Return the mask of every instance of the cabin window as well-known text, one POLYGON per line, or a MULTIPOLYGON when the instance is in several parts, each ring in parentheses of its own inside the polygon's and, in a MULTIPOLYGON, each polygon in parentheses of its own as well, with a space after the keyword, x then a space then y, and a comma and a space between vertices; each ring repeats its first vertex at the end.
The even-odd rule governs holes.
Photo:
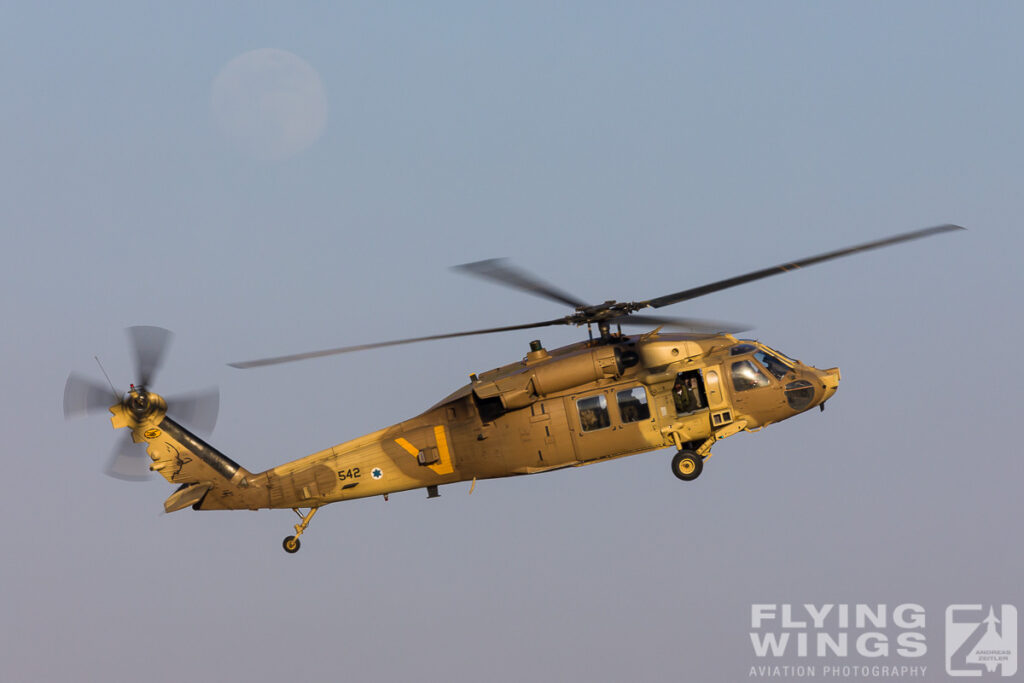
POLYGON ((634 388, 618 392, 617 399, 621 420, 624 423, 636 422, 646 420, 650 418, 650 412, 647 401, 646 390, 642 387, 634 387, 634 388))
POLYGON ((782 361, 776 357, 763 351, 759 351, 754 354, 754 358, 758 361, 773 375, 780 380, 789 372, 790 368, 782 361))
POLYGON ((610 426, 610 420, 607 405, 607 401, 604 395, 598 395, 578 400, 577 404, 582 431, 591 431, 605 428, 610 426))
POLYGON ((736 391, 744 391, 770 385, 770 381, 750 360, 744 360, 733 363, 731 369, 732 381, 736 391))

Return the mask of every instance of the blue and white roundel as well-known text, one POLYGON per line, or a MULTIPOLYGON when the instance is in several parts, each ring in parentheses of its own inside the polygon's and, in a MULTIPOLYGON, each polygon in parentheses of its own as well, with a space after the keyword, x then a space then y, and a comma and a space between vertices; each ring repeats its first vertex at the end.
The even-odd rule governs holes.
POLYGON ((382 478, 383 474, 382 470, 378 467, 375 467, 371 472, 372 479, 378 480, 382 478))

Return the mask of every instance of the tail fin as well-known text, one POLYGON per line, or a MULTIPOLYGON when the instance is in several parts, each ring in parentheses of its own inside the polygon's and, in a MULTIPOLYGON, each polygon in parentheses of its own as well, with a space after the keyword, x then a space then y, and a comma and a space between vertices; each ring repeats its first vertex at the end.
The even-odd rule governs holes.
POLYGON ((115 429, 125 427, 131 428, 133 441, 148 443, 147 452, 152 461, 150 469, 159 473, 169 482, 182 485, 165 503, 165 511, 172 512, 186 507, 226 509, 259 507, 248 500, 250 473, 233 460, 166 415, 162 400, 153 393, 149 398, 156 408, 143 416, 134 414, 123 404, 115 405, 110 409, 113 416, 111 420, 115 429), (215 492, 216 501, 211 500, 206 504, 211 492, 215 492))
MULTIPOLYGON (((206 466, 228 482, 232 482, 240 471, 244 471, 240 465, 171 419, 165 416, 157 428, 162 429, 166 438, 184 447, 206 466)), ((155 462, 151 467, 154 471, 158 471, 171 481, 183 481, 179 478, 173 478, 163 471, 168 469, 167 464, 155 462)), ((180 464, 178 468, 178 473, 184 473, 187 468, 187 463, 181 463, 180 458, 175 461, 180 464)))

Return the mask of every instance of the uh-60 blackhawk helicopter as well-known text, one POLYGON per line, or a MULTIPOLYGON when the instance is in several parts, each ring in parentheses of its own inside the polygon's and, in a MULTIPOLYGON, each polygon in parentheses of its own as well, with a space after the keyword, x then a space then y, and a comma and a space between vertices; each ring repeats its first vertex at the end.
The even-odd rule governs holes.
POLYGON ((109 410, 114 429, 129 428, 131 437, 113 457, 107 472, 127 479, 154 470, 179 487, 164 503, 165 511, 291 508, 302 518, 282 544, 289 554, 299 550, 299 540, 319 507, 330 503, 423 488, 434 498, 443 484, 551 471, 668 447, 676 449, 670 468, 679 480, 697 479, 714 443, 740 431, 757 429, 824 404, 836 392, 840 378, 839 368, 817 369, 758 342, 736 339, 727 324, 703 320, 636 315, 642 309, 663 307, 809 265, 962 228, 944 224, 826 253, 643 301, 588 304, 496 259, 456 267, 464 272, 569 305, 575 312, 564 317, 526 324, 398 340, 230 364, 241 369, 414 342, 559 325, 596 326, 598 336, 550 351, 534 340, 523 360, 470 376, 470 382, 416 417, 257 474, 250 472, 193 433, 212 428, 218 405, 215 391, 167 400, 149 389, 167 348, 171 333, 156 327, 128 328, 135 354, 137 381, 123 395, 94 380, 72 373, 65 386, 65 416, 109 410), (641 325, 654 330, 638 335, 622 334, 621 324, 641 325), (687 329, 688 333, 661 333, 665 326, 687 329), (131 443, 147 443, 147 457, 131 443))

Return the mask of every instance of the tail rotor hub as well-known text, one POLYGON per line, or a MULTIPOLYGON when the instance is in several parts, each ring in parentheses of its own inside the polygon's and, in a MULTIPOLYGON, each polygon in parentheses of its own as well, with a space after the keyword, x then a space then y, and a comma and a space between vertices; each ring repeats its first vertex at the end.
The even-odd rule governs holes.
POLYGON ((137 420, 141 421, 153 413, 158 409, 160 402, 156 394, 150 393, 143 387, 137 387, 133 384, 123 404, 133 416, 137 420))

